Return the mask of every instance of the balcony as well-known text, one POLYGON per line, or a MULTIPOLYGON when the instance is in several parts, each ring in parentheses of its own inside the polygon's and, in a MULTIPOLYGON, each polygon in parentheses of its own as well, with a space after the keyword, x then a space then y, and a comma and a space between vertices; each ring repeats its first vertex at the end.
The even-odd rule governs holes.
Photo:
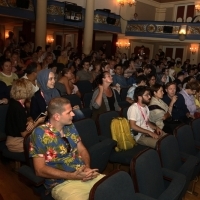
POLYGON ((175 39, 179 40, 180 39, 180 35, 179 33, 182 26, 182 25, 186 25, 186 31, 185 40, 199 40, 200 38, 200 23, 195 23, 189 22, 191 23, 185 22, 186 23, 180 22, 175 22, 157 21, 128 21, 125 33, 126 36, 145 37, 155 38, 162 39, 175 39))
MULTIPOLYGON (((84 20, 85 10, 83 7, 82 12, 82 21, 78 22, 79 21, 65 21, 64 18, 64 11, 65 3, 63 2, 59 2, 52 0, 48 0, 47 3, 47 23, 54 24, 58 24, 64 26, 68 26, 78 28, 84 28, 84 20)), ((35 14, 34 10, 36 10, 36 0, 30 0, 29 7, 28 9, 24 9, 16 7, 16 5, 15 1, 8 1, 11 3, 7 3, 9 2, 5 0, 0 0, 0 15, 8 16, 9 17, 18 18, 26 20, 35 21, 35 14)), ((120 16, 113 13, 107 13, 99 10, 95 10, 94 13, 94 30, 116 33, 121 33, 121 31, 120 16), (111 19, 112 24, 108 22, 108 18, 111 19)))

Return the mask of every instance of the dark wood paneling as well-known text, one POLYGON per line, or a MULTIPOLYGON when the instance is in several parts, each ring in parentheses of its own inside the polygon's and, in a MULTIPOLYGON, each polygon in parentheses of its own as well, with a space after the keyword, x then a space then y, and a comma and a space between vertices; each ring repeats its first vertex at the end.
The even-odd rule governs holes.
POLYGON ((62 39, 63 39, 62 35, 56 35, 56 47, 58 45, 62 46, 62 39))
POLYGON ((193 19, 194 15, 194 11, 195 7, 194 5, 189 5, 188 7, 187 5, 187 9, 186 20, 188 17, 192 17, 193 19))
POLYGON ((182 18, 183 22, 184 20, 183 21, 184 14, 185 6, 178 6, 177 11, 176 21, 178 18, 182 18))
POLYGON ((177 58, 181 58, 182 61, 184 49, 182 48, 176 48, 175 55, 175 60, 177 58))
POLYGON ((166 57, 168 57, 172 58, 173 54, 173 48, 166 48, 166 52, 165 53, 166 57))

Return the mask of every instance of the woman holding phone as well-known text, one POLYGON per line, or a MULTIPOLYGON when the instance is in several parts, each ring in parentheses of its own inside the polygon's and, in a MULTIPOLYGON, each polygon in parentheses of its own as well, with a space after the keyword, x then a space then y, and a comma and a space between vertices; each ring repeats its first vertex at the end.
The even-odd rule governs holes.
MULTIPOLYGON (((46 113, 47 108, 48 104, 52 98, 59 97, 60 97, 60 93, 58 91, 55 87, 55 74, 49 69, 44 69, 40 71, 37 76, 37 82, 40 89, 36 92, 35 93, 31 100, 30 109, 30 114, 33 119, 36 120, 41 113, 46 113)), ((85 117, 83 113, 79 109, 75 108, 73 108, 73 111, 75 115, 74 120, 77 120, 85 117)))
POLYGON ((41 117, 41 113, 46 113, 47 106, 51 99, 57 97, 61 96, 60 95, 57 89, 54 88, 55 82, 55 74, 49 69, 44 69, 40 71, 37 76, 37 83, 40 89, 37 91, 31 99, 30 110, 30 114, 33 119, 34 120, 36 120, 40 115, 41 117))
POLYGON ((25 106, 25 102, 26 100, 31 98, 33 94, 32 91, 32 84, 29 80, 25 79, 19 79, 15 81, 14 82, 10 91, 11 98, 9 102, 9 105, 6 118, 6 122, 5 127, 7 136, 6 145, 9 151, 14 152, 23 152, 23 141, 25 136, 41 123, 44 122, 45 117, 43 117, 39 119, 35 122, 33 120, 29 115, 25 106))

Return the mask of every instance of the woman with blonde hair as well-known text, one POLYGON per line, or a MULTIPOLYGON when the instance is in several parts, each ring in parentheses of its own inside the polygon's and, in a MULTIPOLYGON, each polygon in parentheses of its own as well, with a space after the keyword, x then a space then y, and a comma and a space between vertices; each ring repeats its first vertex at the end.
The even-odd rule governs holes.
POLYGON ((33 120, 29 115, 25 106, 25 101, 33 96, 32 84, 29 80, 25 79, 22 78, 15 81, 13 83, 10 94, 11 98, 9 102, 9 105, 6 118, 6 122, 5 127, 7 136, 6 145, 9 151, 14 152, 23 152, 23 140, 25 136, 41 123, 44 121, 44 118, 39 118, 35 123, 33 120))

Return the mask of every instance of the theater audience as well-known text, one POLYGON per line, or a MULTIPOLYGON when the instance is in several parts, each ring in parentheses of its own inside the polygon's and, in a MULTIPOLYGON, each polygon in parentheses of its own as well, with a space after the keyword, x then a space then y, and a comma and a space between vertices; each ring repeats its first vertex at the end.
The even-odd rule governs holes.
POLYGON ((183 89, 178 93, 180 94, 184 97, 185 103, 189 112, 191 117, 194 118, 194 113, 196 112, 197 108, 195 103, 195 99, 194 96, 199 87, 199 85, 198 81, 192 81, 194 82, 190 82, 186 84, 185 89, 183 89))
POLYGON ((145 75, 141 75, 137 77, 136 80, 136 84, 133 84, 129 89, 127 93, 126 100, 128 102, 131 104, 134 103, 134 94, 136 87, 141 86, 145 86, 146 84, 146 77, 145 75))
POLYGON ((104 71, 108 71, 109 73, 110 69, 110 66, 108 62, 102 62, 101 65, 101 69, 104 73, 104 71))
POLYGON ((28 79, 32 84, 33 92, 34 93, 38 91, 39 90, 39 86, 38 88, 36 77, 37 79, 37 73, 41 70, 41 66, 38 64, 34 62, 33 62, 31 63, 27 66, 27 67, 25 71, 26 73, 22 78, 28 79))
POLYGON ((0 73, 0 80, 4 82, 6 82, 4 83, 8 86, 12 85, 13 81, 19 78, 18 77, 14 72, 13 74, 12 70, 11 61, 9 60, 4 60, 2 66, 2 71, 0 73))
POLYGON ((9 102, 9 105, 6 118, 6 122, 5 127, 7 136, 6 145, 9 151, 14 152, 23 152, 23 138, 35 128, 35 127, 44 122, 44 117, 39 118, 35 123, 34 123, 32 118, 29 116, 25 106, 25 103, 26 99, 30 99, 32 97, 33 93, 32 88, 32 84, 29 80, 25 79, 22 78, 15 81, 14 82, 12 86, 10 94, 11 98, 9 102))
POLYGON ((101 73, 101 61, 95 61, 93 64, 93 69, 91 70, 93 78, 93 80, 95 80, 97 76, 101 73))
MULTIPOLYGON (((33 119, 35 120, 41 112, 45 113, 49 102, 52 98, 59 97, 60 97, 60 93, 58 91, 54 86, 55 86, 55 74, 48 69, 43 69, 45 70, 42 70, 38 73, 37 78, 38 85, 40 89, 34 95, 31 100, 30 111, 30 113, 33 119)), ((74 120, 76 120, 81 119, 85 117, 81 110, 76 105, 72 108, 75 110, 73 110, 75 114, 74 120)))
POLYGON ((122 65, 115 65, 114 69, 115 73, 113 76, 113 86, 117 88, 116 89, 118 90, 118 93, 122 87, 127 87, 128 85, 124 76, 123 75, 123 70, 121 66, 122 65))
MULTIPOLYGON (((172 117, 171 119, 172 106, 167 107, 169 106, 162 100, 164 94, 163 89, 163 87, 159 84, 156 83, 156 84, 151 87, 152 95, 153 95, 150 102, 149 106, 148 106, 150 111, 149 120, 154 123, 161 129, 165 132, 171 134, 173 133, 173 131, 180 123, 176 122, 178 123, 173 122, 172 117)), ((171 103, 172 105, 173 103, 173 98, 171 103)))
POLYGON ((183 86, 183 83, 182 85, 184 78, 184 73, 180 71, 179 73, 178 71, 178 75, 177 73, 175 80, 172 82, 175 82, 177 87, 177 90, 176 91, 178 92, 182 90, 183 86))
POLYGON ((152 87, 156 82, 156 76, 154 74, 150 74, 146 76, 147 82, 146 81, 147 85, 147 86, 152 87))
POLYGON ((109 72, 105 71, 104 72, 100 74, 97 78, 98 86, 94 92, 92 98, 90 105, 90 107, 92 110, 92 119, 96 120, 98 115, 107 111, 113 110, 120 111, 121 109, 118 104, 115 94, 114 90, 112 89, 110 85, 111 85, 113 81, 112 77, 109 72))
POLYGON ((158 139, 164 136, 165 134, 160 128, 149 121, 149 110, 147 105, 150 103, 151 98, 151 94, 150 90, 151 89, 146 86, 140 86, 135 89, 134 98, 134 103, 129 108, 127 114, 131 129, 133 129, 133 134, 136 141, 138 143, 142 145, 148 146, 152 148, 155 148, 158 139))
POLYGON ((10 97, 9 90, 6 84, 2 81, 0 81, 0 104, 7 104, 10 97))
POLYGON ((90 63, 89 59, 85 58, 87 59, 83 60, 83 69, 77 72, 76 75, 76 81, 88 80, 89 81, 92 83, 93 81, 93 77, 91 72, 89 71, 90 63))
POLYGON ((72 73, 70 69, 68 68, 64 68, 62 71, 62 75, 59 80, 55 83, 55 87, 59 90, 60 94, 63 95, 68 94, 68 95, 72 94, 72 90, 69 85, 69 81, 72 77, 72 73))
POLYGON ((76 78, 75 80, 75 76, 76 75, 72 74, 71 79, 69 81, 69 86, 71 89, 72 93, 70 94, 75 94, 80 98, 81 98, 81 94, 78 88, 75 84, 76 78))
POLYGON ((171 114, 173 121, 178 122, 180 122, 188 124, 193 116, 191 116, 187 107, 185 103, 184 97, 181 94, 177 93, 176 95, 176 84, 172 82, 166 84, 165 89, 167 94, 163 96, 163 101, 169 106, 167 107, 172 107, 172 111, 171 114))
POLYGON ((52 98, 59 97, 60 95, 57 89, 54 88, 55 82, 55 76, 53 72, 52 73, 50 69, 44 69, 40 71, 37 76, 37 82, 40 89, 37 91, 31 99, 30 110, 30 114, 34 121, 42 112, 45 113, 46 111, 46 109, 49 102, 52 98))

